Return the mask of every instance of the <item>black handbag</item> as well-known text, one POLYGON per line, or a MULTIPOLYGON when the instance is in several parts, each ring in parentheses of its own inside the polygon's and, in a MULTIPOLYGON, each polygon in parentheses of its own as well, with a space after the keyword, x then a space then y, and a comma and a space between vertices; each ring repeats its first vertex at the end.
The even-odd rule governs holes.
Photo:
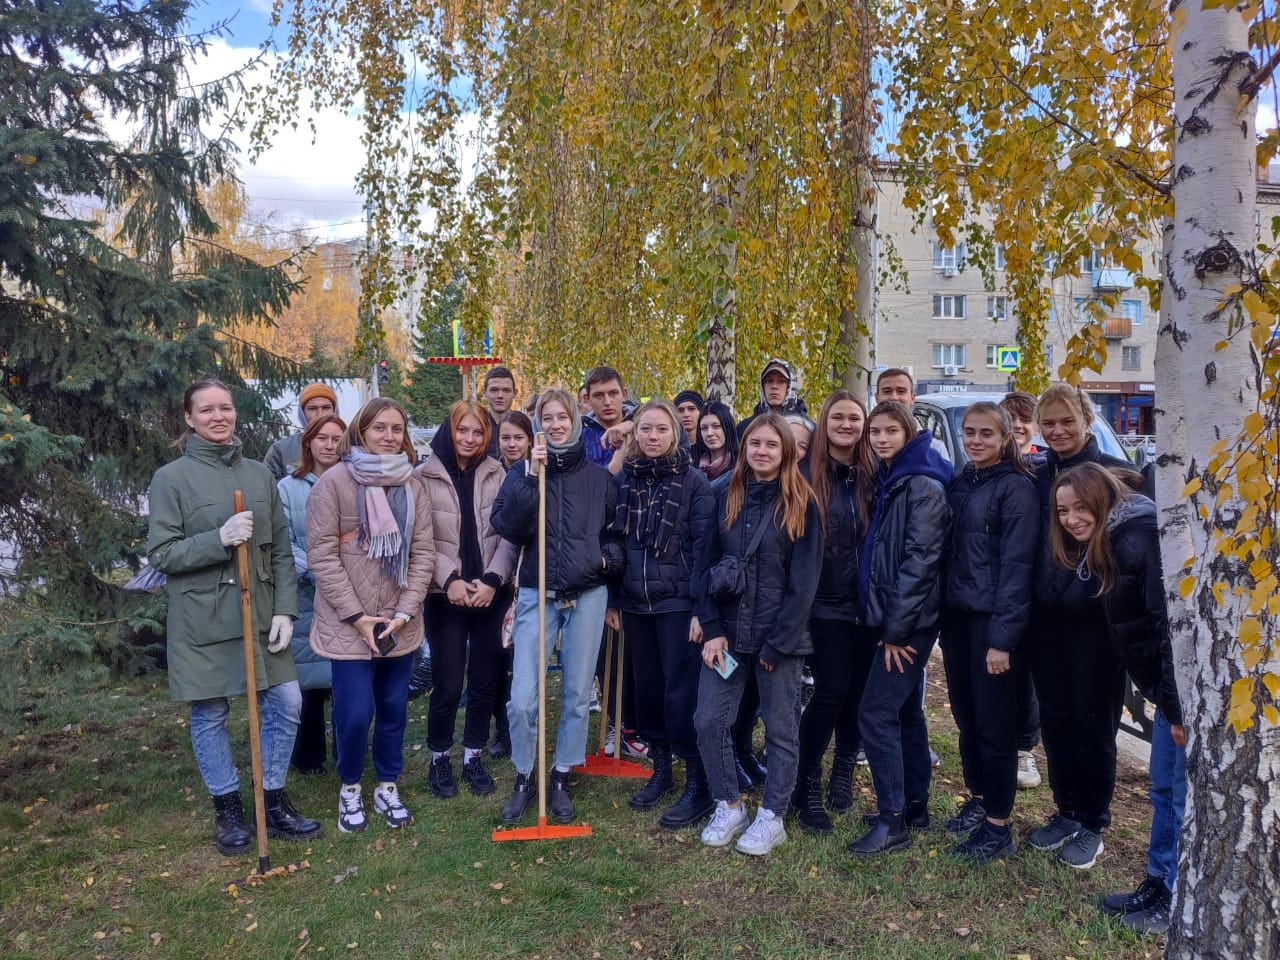
POLYGON ((760 546, 767 526, 771 521, 767 518, 763 518, 745 553, 741 556, 730 555, 723 557, 708 569, 708 592, 711 598, 717 602, 727 602, 742 596, 746 590, 746 575, 747 563, 760 546))

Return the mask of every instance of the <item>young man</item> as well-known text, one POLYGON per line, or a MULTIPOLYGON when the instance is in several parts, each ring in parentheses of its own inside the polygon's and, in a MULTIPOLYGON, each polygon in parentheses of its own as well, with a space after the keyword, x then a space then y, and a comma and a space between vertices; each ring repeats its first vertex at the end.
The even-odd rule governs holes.
POLYGON ((488 452, 490 456, 500 459, 499 444, 500 425, 503 418, 513 407, 516 394, 515 378, 510 370, 503 366, 495 366, 488 370, 484 379, 483 398, 489 410, 493 425, 491 440, 488 452))
MULTIPOLYGON (((915 404, 914 381, 910 373, 900 368, 889 368, 882 372, 876 382, 875 402, 895 401, 902 404, 911 410, 915 404)), ((931 442, 931 447, 950 463, 951 457, 945 443, 935 436, 931 442)))
POLYGON ((704 403, 702 396, 696 390, 684 390, 676 395, 674 405, 682 428, 688 443, 692 447, 697 443, 699 422, 704 403))
MULTIPOLYGON (((335 391, 325 383, 317 382, 306 385, 299 397, 299 420, 303 428, 312 420, 325 415, 336 413, 337 399, 335 391)), ((274 442, 269 449, 264 461, 276 482, 280 481, 294 469, 300 460, 302 431, 274 442)))
POLYGON ((767 363, 760 376, 760 401, 756 405, 751 416, 740 422, 738 426, 738 434, 740 438, 746 428, 756 416, 768 411, 772 411, 784 415, 790 413, 807 413, 805 405, 796 392, 794 386, 794 374, 790 364, 775 357, 767 363))
POLYGON ((583 434, 587 459, 607 469, 620 440, 613 442, 613 438, 624 431, 615 431, 606 439, 606 433, 612 428, 622 426, 626 420, 625 405, 628 394, 619 374, 613 367, 598 366, 589 373, 584 383, 592 413, 583 417, 583 434))

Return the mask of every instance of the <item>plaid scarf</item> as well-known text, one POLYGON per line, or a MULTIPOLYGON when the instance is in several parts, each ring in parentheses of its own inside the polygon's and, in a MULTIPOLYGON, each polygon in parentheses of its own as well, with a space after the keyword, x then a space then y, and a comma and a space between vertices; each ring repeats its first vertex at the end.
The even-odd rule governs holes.
POLYGON ((353 446, 349 454, 343 457, 348 472, 358 485, 358 544, 369 559, 378 561, 383 573, 403 588, 407 585, 408 552, 413 533, 415 507, 413 493, 405 484, 414 470, 406 455, 399 453, 387 456, 371 454, 361 447, 353 446))
POLYGON ((644 546, 652 549, 656 556, 664 557, 670 552, 683 498, 684 477, 690 467, 691 460, 688 450, 681 445, 671 454, 660 459, 638 458, 625 461, 619 480, 619 491, 613 530, 624 535, 633 535, 644 546))

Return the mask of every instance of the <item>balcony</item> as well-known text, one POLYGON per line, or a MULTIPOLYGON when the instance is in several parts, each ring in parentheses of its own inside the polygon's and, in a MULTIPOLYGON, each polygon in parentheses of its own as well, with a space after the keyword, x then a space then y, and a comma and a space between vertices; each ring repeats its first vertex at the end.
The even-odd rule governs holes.
POLYGON ((1108 340, 1121 340, 1131 338, 1133 331, 1132 319, 1125 316, 1109 316, 1102 320, 1104 338, 1108 340))
POLYGON ((1094 291, 1124 291, 1133 287, 1134 280, 1132 272, 1120 268, 1109 266, 1099 266, 1092 271, 1092 283, 1094 291))

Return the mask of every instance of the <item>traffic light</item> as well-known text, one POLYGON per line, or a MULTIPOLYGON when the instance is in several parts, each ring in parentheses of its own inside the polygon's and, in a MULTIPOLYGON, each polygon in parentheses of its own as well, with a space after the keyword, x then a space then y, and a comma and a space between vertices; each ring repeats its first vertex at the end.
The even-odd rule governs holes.
POLYGON ((389 382, 389 368, 387 359, 383 359, 379 361, 377 370, 378 382, 381 385, 387 385, 389 382))

